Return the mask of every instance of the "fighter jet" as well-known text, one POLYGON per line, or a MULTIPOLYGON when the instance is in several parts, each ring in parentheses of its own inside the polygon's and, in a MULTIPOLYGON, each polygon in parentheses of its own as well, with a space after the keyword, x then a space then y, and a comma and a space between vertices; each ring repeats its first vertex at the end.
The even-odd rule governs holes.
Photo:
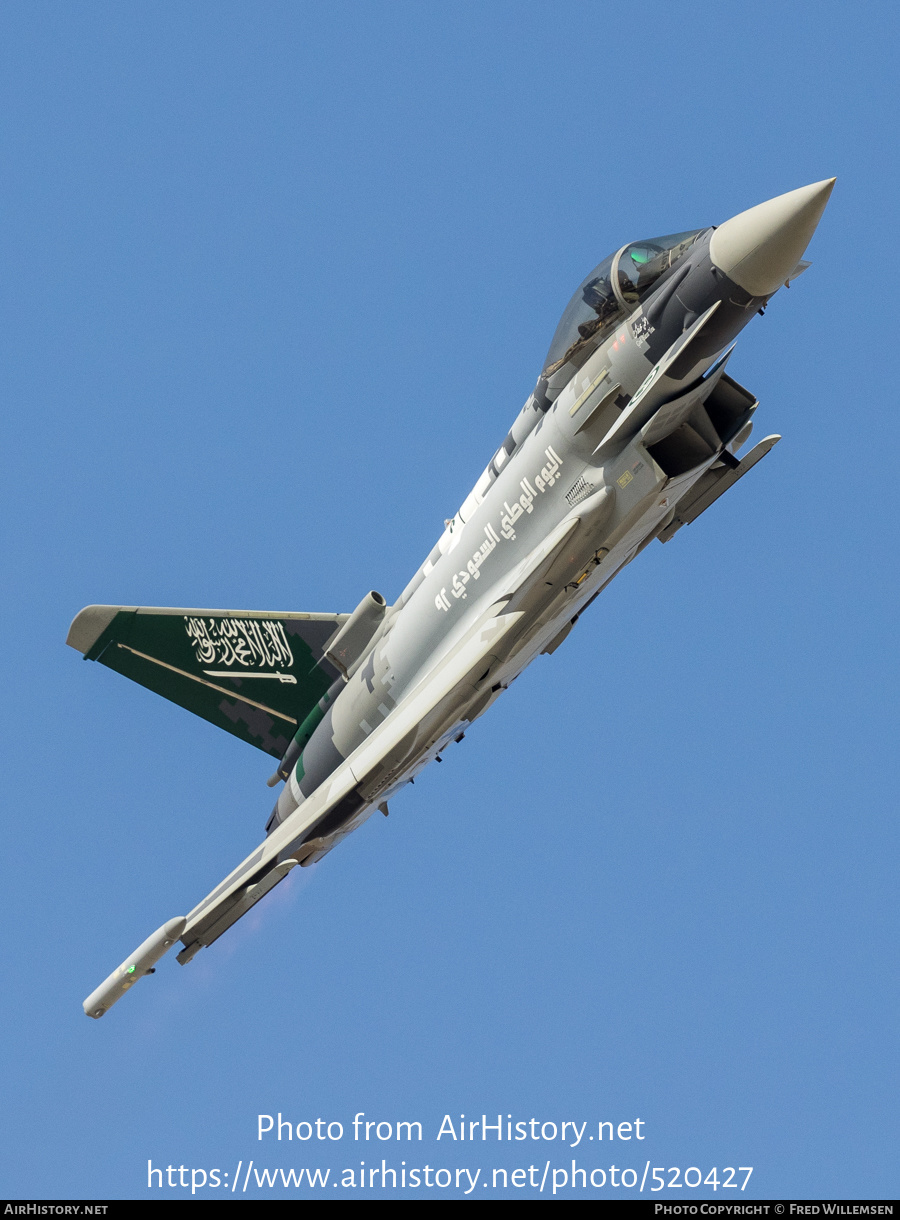
POLYGON ((277 765, 268 785, 282 785, 259 846, 185 916, 167 921, 83 1002, 85 1014, 98 1019, 180 939, 182 965, 216 940, 294 868, 314 865, 377 810, 388 815, 388 801, 480 717, 537 655, 554 653, 604 587, 655 538, 665 543, 708 508, 763 458, 780 438, 768 435, 739 459, 752 427, 758 399, 725 372, 735 339, 744 326, 809 265, 802 258, 832 191, 834 178, 780 195, 713 227, 627 243, 601 262, 581 283, 562 315, 533 392, 460 508, 393 605, 371 590, 351 614, 98 606, 83 608, 70 627, 67 644, 274 757, 277 765))

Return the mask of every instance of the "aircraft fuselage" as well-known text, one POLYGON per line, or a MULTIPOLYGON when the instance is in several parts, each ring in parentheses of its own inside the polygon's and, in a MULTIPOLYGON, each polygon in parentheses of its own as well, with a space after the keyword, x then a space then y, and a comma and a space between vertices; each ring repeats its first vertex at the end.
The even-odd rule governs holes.
POLYGON ((442 722, 428 726, 390 786, 354 810, 344 808, 342 824, 310 828, 305 836, 327 839, 309 860, 317 859, 408 780, 496 698, 536 655, 549 647, 597 594, 673 514, 675 504, 721 456, 722 450, 747 420, 750 408, 733 422, 732 435, 710 437, 708 454, 685 471, 667 474, 640 432, 662 407, 695 386, 702 396, 704 377, 767 298, 751 295, 714 266, 708 253, 712 229, 700 237, 643 302, 617 324, 547 402, 530 397, 504 444, 384 621, 367 656, 336 696, 287 780, 270 826, 282 823, 336 769, 458 643, 491 605, 508 595, 517 567, 566 521, 578 522, 552 569, 533 576, 522 621, 480 686, 461 691, 457 704, 446 709, 442 722), (681 354, 671 352, 686 337, 681 354))

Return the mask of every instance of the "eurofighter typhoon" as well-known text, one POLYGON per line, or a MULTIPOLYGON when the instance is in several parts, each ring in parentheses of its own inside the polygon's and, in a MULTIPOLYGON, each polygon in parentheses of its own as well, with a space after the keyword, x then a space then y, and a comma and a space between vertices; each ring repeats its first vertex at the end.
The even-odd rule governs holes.
POLYGON ((351 614, 91 606, 79 612, 70 629, 67 644, 258 748, 278 761, 269 786, 283 785, 268 819, 265 840, 185 916, 168 920, 84 1001, 84 1013, 98 1019, 180 939, 182 965, 215 941, 295 867, 314 864, 391 798, 484 712, 537 655, 554 651, 609 581, 655 538, 664 543, 693 521, 771 450, 780 437, 771 434, 738 459, 751 430, 757 398, 725 372, 735 337, 779 289, 807 269, 802 256, 831 195, 833 178, 773 198, 714 227, 628 243, 600 263, 581 283, 562 316, 534 390, 469 495, 394 605, 370 591, 351 614))

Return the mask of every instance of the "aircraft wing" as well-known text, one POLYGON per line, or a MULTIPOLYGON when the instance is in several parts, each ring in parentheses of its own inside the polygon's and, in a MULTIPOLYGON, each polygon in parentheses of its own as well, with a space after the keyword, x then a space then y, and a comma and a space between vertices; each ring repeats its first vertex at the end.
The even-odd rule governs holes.
POLYGON ((504 613, 504 601, 493 606, 450 653, 322 785, 189 914, 181 938, 186 948, 177 956, 183 964, 202 947, 212 943, 253 905, 304 856, 302 845, 328 817, 329 823, 338 821, 343 807, 350 812, 376 800, 383 783, 392 782, 405 759, 413 760, 427 737, 429 717, 460 688, 469 700, 486 663, 490 665, 503 640, 523 616, 522 612, 504 613), (268 882, 272 871, 278 874, 268 882))
POLYGON ((525 588, 542 565, 554 560, 580 523, 578 517, 565 520, 518 566, 496 600, 436 665, 427 673, 392 712, 333 773, 330 777, 213 891, 189 913, 181 938, 185 948, 177 958, 184 965, 201 947, 211 944, 309 853, 309 843, 319 829, 332 832, 361 809, 376 802, 428 748, 452 716, 454 706, 466 707, 481 687, 495 660, 500 658, 525 611, 514 608, 516 595, 525 588))
MULTIPOLYGON (((211 944, 293 869, 309 857, 316 830, 334 831, 398 782, 432 744, 457 712, 465 709, 487 681, 495 661, 504 656, 526 611, 509 608, 512 601, 541 566, 554 560, 580 522, 577 518, 565 520, 517 569, 492 605, 374 731, 317 790, 185 917, 169 920, 84 1001, 85 1013, 98 1019, 146 972, 179 936, 185 948, 177 955, 183 965, 203 947, 211 944)), ((79 648, 85 637, 74 629, 85 612, 75 622, 69 642, 79 648)), ((95 643, 87 648, 88 656, 102 644, 92 625, 95 643)))
POLYGON ((70 628, 67 642, 88 660, 96 660, 280 760, 300 723, 337 677, 337 670, 322 657, 325 645, 347 619, 349 615, 118 606, 88 606, 77 615, 70 628))
MULTIPOLYGON (((489 670, 507 637, 523 617, 523 611, 506 613, 507 596, 490 608, 448 654, 320 787, 200 903, 187 916, 170 920, 146 941, 84 1001, 85 1014, 99 1019, 143 974, 147 974, 179 936, 184 946, 177 958, 184 965, 203 947, 212 943, 311 853, 309 840, 319 828, 335 829, 376 800, 431 743, 429 735, 437 721, 443 724, 457 702, 464 707, 478 689, 485 670, 489 670)), ((81 614, 73 626, 69 642, 79 648, 94 630, 94 616, 81 614)), ((98 648, 119 646, 114 634, 104 646, 98 637, 87 649, 88 656, 98 648)), ((114 621, 118 607, 105 607, 109 618, 114 621)), ((149 664, 159 664, 149 653, 143 659, 149 664)), ((183 681, 191 682, 191 675, 185 671, 183 681)), ((134 646, 130 642, 123 651, 130 652, 134 646)), ((125 613, 135 614, 134 608, 125 608, 125 613)))

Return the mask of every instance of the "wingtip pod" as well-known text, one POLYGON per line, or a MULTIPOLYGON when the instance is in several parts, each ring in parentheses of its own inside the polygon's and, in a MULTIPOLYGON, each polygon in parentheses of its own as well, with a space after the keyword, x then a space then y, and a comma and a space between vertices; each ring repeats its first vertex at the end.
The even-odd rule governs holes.
POLYGON ((186 917, 177 917, 166 922, 149 937, 93 992, 82 1002, 85 1015, 98 1019, 131 988, 138 979, 146 975, 179 938, 187 923, 186 917))
POLYGON ((827 205, 836 179, 831 178, 799 188, 768 200, 729 219, 715 229, 710 240, 709 254, 712 262, 734 282, 756 297, 770 296, 794 273, 827 205))

